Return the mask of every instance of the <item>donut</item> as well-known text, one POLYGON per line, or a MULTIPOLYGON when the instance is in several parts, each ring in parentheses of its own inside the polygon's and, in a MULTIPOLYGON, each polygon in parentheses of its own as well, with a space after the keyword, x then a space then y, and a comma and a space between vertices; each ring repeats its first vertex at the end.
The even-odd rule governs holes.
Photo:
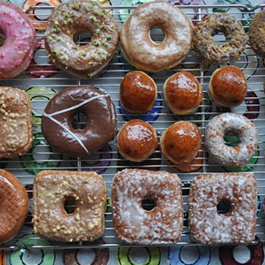
POLYGON ((207 244, 244 244, 251 243, 255 237, 257 206, 257 187, 256 180, 253 173, 217 173, 197 176, 192 181, 189 197, 189 226, 192 239, 198 243, 207 244), (219 212, 222 204, 228 206, 229 211, 219 212))
POLYGON ((101 175, 94 172, 50 171, 42 171, 36 175, 33 186, 33 222, 34 232, 42 237, 59 241, 65 241, 69 242, 78 241, 93 241, 102 235, 104 230, 104 210, 106 198, 106 186, 101 175), (64 206, 68 201, 74 201, 76 205, 72 213, 67 213, 64 206))
POLYGON ((247 118, 242 115, 234 113, 223 113, 212 118, 209 122, 205 132, 205 142, 209 155, 214 158, 214 160, 223 166, 244 166, 252 158, 254 154, 257 149, 257 132, 254 124, 247 118), (238 138, 240 139, 240 143, 236 146, 229 146, 225 144, 224 139, 225 133, 229 132, 228 131, 237 133, 238 138))
POLYGON ((27 152, 31 145, 32 139, 32 124, 31 111, 30 100, 27 93, 17 88, 9 87, 4 87, 0 86, 0 103, 1 105, 0 110, 1 116, 0 125, 1 129, 0 152, 0 158, 13 158, 23 154, 27 152))
POLYGON ((200 132, 198 128, 195 124, 185 121, 182 121, 175 123, 166 129, 162 136, 161 141, 161 150, 164 155, 175 165, 183 165, 190 164, 194 159, 198 153, 201 146, 202 137, 200 132))
POLYGON ((183 205, 181 191, 181 182, 177 175, 162 171, 157 172, 153 171, 137 169, 126 169, 117 173, 114 177, 112 184, 111 194, 113 217, 113 226, 118 237, 123 241, 130 244, 146 244, 144 245, 174 243, 178 242, 181 236, 183 221, 183 205), (154 203, 154 207, 151 209, 144 206, 146 199, 154 203))
POLYGON ((199 258, 192 263, 192 265, 209 265, 211 261, 211 256, 212 256, 210 247, 206 246, 172 246, 170 247, 169 248, 169 253, 168 257, 170 264, 171 265, 190 265, 191 263, 187 261, 183 257, 182 251, 186 248, 190 249, 189 250, 189 255, 191 256, 195 255, 194 251, 198 255, 194 256, 199 258))
POLYGON ((247 81, 244 74, 238 67, 234 66, 225 66, 214 71, 211 77, 209 84, 209 94, 212 100, 217 104, 226 107, 235 107, 240 105, 245 99, 247 92, 247 81))
POLYGON ((156 131, 150 124, 145 122, 141 120, 135 119, 136 120, 131 120, 126 123, 120 130, 117 137, 117 147, 120 154, 126 159, 130 161, 137 162, 141 162, 147 159, 150 155, 154 153, 156 148, 158 144, 158 140, 157 136, 156 131))
POLYGON ((164 1, 152 1, 138 6, 135 10, 125 22, 122 27, 120 38, 121 49, 127 61, 134 66, 139 69, 152 72, 156 72, 168 69, 173 67, 180 63, 185 58, 191 47, 193 31, 190 19, 176 7, 164 1), (159 44, 153 41, 150 36, 150 30, 156 26, 162 29, 165 35, 163 42, 159 44))
POLYGON ((178 72, 168 78, 165 82, 163 87, 164 97, 166 103, 171 111, 175 114, 181 115, 186 114, 193 112, 198 108, 202 100, 203 92, 202 88, 200 84, 197 80, 191 73, 187 72, 178 72))
POLYGON ((119 35, 118 26, 112 16, 95 1, 78 0, 74 0, 69 3, 62 3, 55 8, 48 21, 45 33, 46 38, 45 45, 47 51, 53 63, 61 69, 79 78, 92 77, 102 70, 109 62, 112 58, 117 48, 119 35), (81 29, 91 32, 92 40, 84 46, 80 46, 73 41, 73 36, 81 31, 81 29))
POLYGON ((139 71, 134 71, 125 75, 125 76, 120 85, 120 93, 119 95, 121 104, 123 108, 132 113, 141 113, 148 112, 154 105, 157 95, 157 87, 153 79, 149 76, 143 72, 139 71))
POLYGON ((8 2, 0 2, 0 31, 5 37, 4 43, 0 48, 0 79, 12 78, 18 75, 28 68, 29 65, 33 56, 35 41, 36 34, 34 29, 31 23, 31 21, 21 8, 15 5, 8 2))
POLYGON ((47 142, 44 137, 42 133, 38 133, 34 134, 34 139, 30 148, 27 154, 20 156, 20 159, 23 166, 27 171, 35 175, 36 174, 44 170, 49 169, 55 169, 59 165, 62 160, 62 155, 58 153, 52 152, 52 149, 48 146, 47 142), (40 148, 38 152, 34 151, 36 147, 39 147, 48 148, 49 158, 44 160, 41 156, 42 154, 47 152, 47 149, 42 149, 42 153, 41 150, 40 148), (34 155, 38 156, 36 160, 34 155))
POLYGON ((42 102, 38 102, 41 101, 46 101, 48 102, 57 92, 56 90, 46 87, 41 87, 37 86, 35 87, 31 87, 28 89, 26 91, 29 96, 31 102, 32 108, 32 117, 33 125, 38 127, 41 126, 41 113, 33 109, 35 108, 33 106, 35 99, 38 106, 38 110, 42 102))
POLYGON ((1 210, 0 221, 1 224, 0 229, 0 244, 4 243, 10 240, 15 236, 22 226, 25 219, 28 213, 28 209, 29 205, 28 200, 28 196, 24 186, 14 175, 4 170, 0 170, 0 212, 1 210))
POLYGON ((54 7, 61 3, 61 1, 59 0, 50 0, 43 2, 45 1, 39 0, 26 0, 23 4, 22 8, 24 9, 29 16, 32 21, 32 24, 33 26, 36 30, 41 32, 45 31, 47 23, 47 19, 45 18, 38 17, 35 12, 37 11, 33 8, 33 7, 41 5, 53 6, 54 7))
POLYGON ((37 39, 36 42, 34 49, 34 52, 31 64, 29 66, 26 73, 31 77, 34 78, 45 78, 53 76, 56 72, 57 68, 49 62, 45 64, 38 64, 34 58, 34 57, 36 54, 36 52, 41 50, 44 49, 44 40, 42 37, 41 39, 37 39))
POLYGON ((129 248, 123 247, 117 249, 117 263, 120 265, 160 265, 161 263, 161 251, 159 247, 147 247, 134 249, 136 248, 129 248), (138 259, 142 257, 143 254, 147 254, 147 258, 145 262, 143 263, 137 262, 137 260, 138 259), (133 260, 133 257, 137 257, 138 258, 133 260))
POLYGON ((239 55, 244 51, 247 42, 244 30, 240 21, 238 21, 227 14, 212 14, 203 18, 203 20, 199 22, 194 31, 193 45, 198 54, 202 61, 214 64, 224 63, 224 62, 228 63, 233 59, 238 60, 240 59, 239 55), (226 40, 223 44, 219 45, 214 41, 214 36, 219 32, 223 32, 226 36, 226 40))
POLYGON ((49 248, 45 248, 46 245, 48 247, 53 245, 47 240, 43 238, 38 238, 33 234, 26 234, 22 236, 16 241, 15 246, 19 248, 19 249, 15 250, 12 251, 10 255, 10 265, 18 265, 33 264, 32 259, 34 260, 34 264, 37 265, 43 265, 54 264, 55 260, 55 252, 54 250, 49 248), (38 252, 35 250, 31 255, 31 251, 21 251, 21 248, 25 247, 23 246, 44 246, 44 248, 40 249, 42 250, 38 252), (36 262, 36 256, 40 258, 40 262, 36 262), (39 255, 36 254, 38 253, 39 255))
POLYGON ((63 89, 51 99, 46 107, 42 116, 42 122, 41 126, 43 134, 49 144, 60 152, 75 156, 82 156, 98 150, 104 146, 113 139, 116 133, 117 123, 115 108, 111 99, 107 93, 91 86, 77 86, 63 89), (83 113, 87 118, 87 124, 83 130, 74 129, 71 123, 72 116, 77 113, 83 113), (61 141, 57 141, 59 137, 61 141))

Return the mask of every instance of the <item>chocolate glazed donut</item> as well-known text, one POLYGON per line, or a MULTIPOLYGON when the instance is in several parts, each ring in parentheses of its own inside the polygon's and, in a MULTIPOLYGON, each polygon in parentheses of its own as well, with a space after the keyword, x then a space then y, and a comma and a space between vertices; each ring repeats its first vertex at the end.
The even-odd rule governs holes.
POLYGON ((63 90, 53 97, 45 108, 42 119, 42 132, 48 143, 62 153, 65 153, 74 156, 80 156, 91 153, 101 148, 115 137, 117 126, 116 114, 114 105, 108 94, 92 86, 79 86, 77 87, 70 87, 63 90), (87 124, 84 129, 80 130, 73 128, 72 123, 72 116, 77 113, 82 113, 87 116, 87 124))

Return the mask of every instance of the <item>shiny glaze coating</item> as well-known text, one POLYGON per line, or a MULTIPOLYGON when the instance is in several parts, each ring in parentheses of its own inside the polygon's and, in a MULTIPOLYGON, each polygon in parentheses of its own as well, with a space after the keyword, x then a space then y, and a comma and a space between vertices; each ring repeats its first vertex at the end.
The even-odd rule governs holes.
POLYGON ((64 153, 75 156, 79 156, 94 152, 106 145, 109 141, 113 139, 116 133, 117 124, 115 108, 111 99, 107 93, 91 86, 79 86, 75 87, 69 87, 61 91, 51 99, 46 107, 42 117, 42 132, 48 143, 62 153, 64 153), (81 130, 74 129, 72 125, 72 119, 73 115, 81 112, 87 116, 87 124, 85 128, 81 130))
POLYGON ((240 60, 240 55, 245 49, 247 41, 244 30, 242 26, 241 22, 231 17, 229 14, 223 13, 221 14, 212 14, 205 16, 201 22, 200 21, 194 31, 193 45, 196 50, 199 57, 205 62, 216 64, 223 62, 229 62, 233 59, 240 60), (226 41, 219 46, 214 40, 214 36, 219 32, 223 32, 226 37, 226 41))
POLYGON ((33 225, 35 233, 46 238, 61 241, 66 241, 70 242, 77 241, 93 241, 102 235, 105 225, 104 214, 104 210, 107 192, 105 183, 101 175, 94 172, 48 171, 42 171, 36 175, 33 187, 33 225), (73 213, 67 213, 64 207, 65 202, 70 198, 75 201, 76 206, 73 213))
POLYGON ((125 169, 115 175, 112 184, 111 194, 113 214, 113 225, 117 235, 121 240, 131 244, 147 244, 145 245, 176 243, 180 240, 183 224, 183 203, 180 178, 177 175, 163 171, 154 171, 138 169, 125 169), (156 206, 150 211, 144 209, 141 202, 146 199, 151 199, 155 201, 156 206))
POLYGON ((227 107, 235 107, 239 105, 244 101, 247 91, 247 81, 244 74, 238 67, 232 66, 225 66, 214 71, 211 78, 209 85, 209 93, 211 98, 216 104, 227 107))
POLYGON ((199 151, 201 145, 202 137, 200 132, 198 128, 195 124, 185 121, 181 121, 176 123, 175 123, 168 128, 163 134, 161 140, 161 149, 165 156, 174 164, 179 165, 183 165, 191 163, 196 156, 199 151))
POLYGON ((214 117, 209 122, 205 132, 205 143, 207 147, 210 156, 214 158, 218 163, 224 166, 244 166, 252 158, 254 154, 257 149, 257 132, 254 124, 249 119, 242 115, 234 113, 224 113, 214 117), (229 146, 225 144, 224 137, 226 132, 231 131, 237 133, 240 143, 236 146, 229 146))
POLYGON ((4 243, 8 241, 13 238, 22 226, 24 221, 28 214, 28 196, 25 188, 21 182, 12 174, 4 170, 0 170, 0 225, 0 244, 4 243))
POLYGON ((121 129, 117 137, 117 143, 118 149, 121 155, 128 160, 135 162, 141 162, 148 158, 152 154, 153 154, 158 144, 158 140, 156 132, 154 128, 148 123, 141 120, 134 119, 127 122, 121 129))
POLYGON ((99 5, 96 1, 75 0, 69 2, 63 3, 57 6, 49 18, 45 34, 46 38, 45 47, 53 63, 63 70, 79 78, 93 77, 106 66, 113 56, 118 44, 119 33, 117 24, 110 14, 99 5), (90 42, 83 46, 76 44, 73 40, 73 36, 82 31, 86 31, 90 32, 92 37, 90 42))
POLYGON ((164 92, 164 98, 168 106, 173 113, 181 115, 190 113, 196 110, 200 104, 202 100, 203 91, 200 84, 196 78, 192 74, 188 72, 178 72, 168 78, 164 84, 163 90, 164 92))
POLYGON ((0 87, 0 126, 1 130, 0 135, 0 158, 13 158, 26 153, 30 149, 33 138, 32 127, 32 121, 31 106, 29 97, 27 93, 17 88, 9 87, 0 87))
POLYGON ((33 57, 33 54, 36 36, 35 31, 28 16, 24 13, 22 9, 18 7, 13 4, 6 2, 0 2, 0 33, 4 34, 5 38, 4 44, 0 48, 0 78, 10 78, 14 77, 18 75, 22 72, 27 69, 33 57))
POLYGON ((126 21, 122 27, 120 39, 121 43, 121 48, 126 60, 136 68, 152 72, 156 72, 171 68, 177 65, 185 58, 191 47, 193 31, 192 28, 192 24, 189 18, 175 6, 164 1, 153 1, 138 6, 126 21), (150 30, 155 27, 159 27, 163 30, 165 37, 162 43, 157 43, 151 40, 150 35, 150 30))
POLYGON ((122 81, 120 85, 120 101, 123 108, 132 113, 141 113, 149 111, 153 106, 155 102, 157 95, 157 87, 153 79, 149 76, 143 72, 139 71, 134 71, 127 74, 122 81))

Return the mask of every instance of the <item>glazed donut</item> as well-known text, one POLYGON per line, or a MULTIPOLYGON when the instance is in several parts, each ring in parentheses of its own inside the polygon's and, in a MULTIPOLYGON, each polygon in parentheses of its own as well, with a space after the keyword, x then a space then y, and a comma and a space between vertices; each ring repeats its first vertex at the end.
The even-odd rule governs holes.
POLYGON ((244 100, 246 96, 247 92, 247 81, 244 74, 238 67, 234 66, 225 66, 214 71, 211 77, 209 84, 209 94, 212 100, 217 104, 226 107, 235 107, 241 104, 244 100))
MULTIPOLYGON (((52 149, 48 146, 47 142, 44 137, 42 133, 36 133, 38 134, 34 134, 34 139, 30 148, 27 154, 20 156, 20 159, 23 166, 27 171, 35 175, 36 174, 44 170, 51 169, 55 169, 59 165, 62 160, 62 155, 58 153, 52 152, 52 149), (44 160, 45 161, 39 161, 34 158, 35 152, 34 154, 34 149, 37 147, 41 147, 41 146, 49 149, 49 158, 44 160)), ((41 153, 38 154, 41 156, 41 153)))
MULTIPOLYGON (((27 265, 26 261, 25 263, 25 258, 30 261, 30 257, 34 260, 34 265, 41 265, 54 264, 55 260, 55 253, 53 249, 49 249, 44 247, 40 252, 41 254, 41 258, 39 263, 36 263, 36 252, 33 252, 32 256, 30 256, 31 250, 26 253, 25 252, 18 249, 19 250, 13 250, 10 255, 10 265, 27 265)), ((51 246, 52 244, 47 240, 43 238, 38 238, 33 234, 26 234, 19 238, 15 244, 15 246, 19 248, 23 248, 25 246, 51 246)), ((32 264, 33 262, 29 262, 29 264, 32 264)))
POLYGON ((72 242, 73 241, 93 241, 102 235, 104 228, 104 210, 106 198, 106 186, 101 175, 94 172, 82 172, 60 171, 42 171, 36 175, 33 186, 33 225, 35 233, 43 237, 55 240, 72 242), (76 205, 73 213, 68 214, 64 208, 65 203, 69 200, 74 200, 76 205))
POLYGON ((130 161, 137 162, 141 162, 145 160, 152 154, 153 154, 158 144, 158 140, 157 136, 156 131, 150 124, 145 122, 141 120, 135 119, 136 120, 131 120, 124 125, 120 130, 117 137, 117 147, 120 154, 126 159, 130 161))
POLYGON ((165 82, 163 87, 164 97, 166 103, 171 111, 175 114, 181 115, 190 113, 196 111, 200 104, 202 100, 203 92, 202 88, 200 84, 197 80, 191 73, 187 72, 178 72, 168 78, 165 82))
POLYGON ((76 87, 69 87, 61 91, 52 98, 46 107, 42 117, 42 132, 48 143, 62 153, 66 153, 73 156, 80 156, 89 154, 100 149, 113 139, 116 133, 117 123, 115 108, 111 99, 107 93, 91 86, 78 86, 76 87), (75 114, 80 112, 86 114, 88 122, 85 128, 81 130, 74 129, 71 123, 72 116, 75 114), (59 136, 60 141, 57 140, 59 136))
POLYGON ((153 106, 155 102, 157 95, 157 87, 153 79, 149 76, 143 72, 139 71, 134 71, 125 75, 125 76, 120 85, 120 101, 123 108, 132 113, 143 113, 149 111, 153 106))
POLYGON ((203 61, 208 63, 217 64, 225 62, 229 62, 233 59, 239 60, 240 59, 239 55, 244 51, 247 41, 241 22, 233 18, 227 14, 212 14, 203 18, 198 24, 194 31, 193 45, 199 56, 203 61), (215 43, 213 35, 215 35, 219 32, 224 32, 227 37, 225 43, 221 45, 215 43))
POLYGON ((190 164, 194 159, 198 153, 201 146, 202 137, 200 132, 198 128, 195 124, 185 121, 182 121, 175 123, 168 128, 163 134, 161 140, 161 150, 166 157, 175 165, 183 165, 190 164))
POLYGON ((92 77, 102 70, 109 62, 112 58, 118 45, 119 32, 118 31, 118 26, 115 21, 108 12, 101 7, 96 1, 74 0, 69 3, 63 3, 56 7, 49 18, 45 34, 46 38, 45 47, 53 63, 63 70, 79 78, 92 77), (92 41, 83 46, 77 45, 73 40, 73 36, 81 30, 85 30, 90 32, 92 36, 92 41))
POLYGON ((257 206, 257 187, 256 180, 253 173, 218 173, 216 174, 200 175, 193 179, 189 195, 189 226, 191 235, 194 241, 204 244, 246 244, 252 242, 255 237, 257 206), (228 206, 229 210, 222 213, 218 212, 219 208, 218 208, 221 203, 228 206))
POLYGON ((120 38, 121 49, 127 61, 134 66, 139 69, 152 72, 156 72, 168 69, 173 67, 180 63, 185 58, 191 47, 193 31, 190 19, 176 7, 164 1, 152 1, 138 6, 123 25, 120 38), (150 37, 150 30, 157 26, 162 29, 165 35, 163 42, 159 44, 154 42, 150 37))
POLYGON ((50 6, 54 6, 54 7, 61 3, 61 1, 59 0, 49 0, 44 2, 43 0, 26 0, 23 5, 23 9, 26 11, 30 18, 31 18, 33 27, 40 32, 45 31, 47 23, 47 19, 43 19, 39 18, 38 17, 35 13, 36 12, 35 9, 31 9, 31 7, 34 7, 40 5, 40 4, 50 6))
POLYGON ((205 143, 209 152, 210 156, 214 158, 218 163, 224 166, 244 166, 253 156, 257 148, 257 132, 254 124, 250 120, 243 116, 239 114, 233 113, 224 113, 214 117, 214 118, 210 120, 206 129, 205 136, 205 143), (228 131, 236 132, 239 138, 240 142, 236 147, 226 145, 224 141, 224 135, 228 131))
POLYGON ((116 174, 113 179, 111 192, 113 216, 113 225, 117 235, 120 239, 130 244, 147 244, 145 245, 175 243, 180 240, 183 223, 183 206, 180 180, 177 175, 162 171, 157 172, 138 169, 126 169, 116 174), (148 199, 155 201, 155 208, 146 210, 143 206, 143 202, 148 199))
POLYGON ((18 75, 28 68, 29 65, 33 56, 36 34, 34 29, 32 26, 31 21, 21 8, 15 5, 8 2, 0 2, 0 33, 3 33, 5 36, 5 40, 3 44, 0 48, 0 79, 8 78, 12 78, 18 75))
POLYGON ((0 110, 1 116, 0 125, 1 129, 0 152, 0 158, 13 158, 26 153, 30 147, 33 139, 32 132, 32 122, 30 101, 27 93, 17 88, 9 87, 0 87, 0 96, 1 98, 0 103, 1 105, 0 110))
POLYGON ((22 226, 26 217, 27 217, 29 204, 28 200, 28 196, 24 186, 14 175, 4 170, 0 170, 0 212, 1 210, 0 221, 1 224, 0 229, 0 244, 7 242, 15 236, 22 226))

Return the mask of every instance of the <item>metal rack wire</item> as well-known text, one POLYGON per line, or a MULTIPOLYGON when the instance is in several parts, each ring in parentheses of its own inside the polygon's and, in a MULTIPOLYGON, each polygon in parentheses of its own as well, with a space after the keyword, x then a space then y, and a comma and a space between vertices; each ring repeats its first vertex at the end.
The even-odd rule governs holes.
MULTIPOLYGON (((50 64, 44 48, 44 28, 39 28, 37 32, 38 46, 32 63, 27 71, 11 80, 0 80, 0 84, 17 87, 26 90, 33 87, 44 87, 50 91, 29 93, 32 97, 32 106, 36 118, 41 118, 41 114, 50 97, 55 93, 69 86, 92 85, 104 89, 110 94, 115 105, 118 119, 118 130, 129 119, 138 117, 150 122, 161 136, 165 129, 177 120, 188 120, 197 124, 203 136, 209 119, 223 112, 231 111, 243 114, 252 119, 258 129, 258 151, 245 170, 254 170, 258 185, 259 198, 258 205, 256 234, 258 238, 254 243, 265 242, 265 216, 261 206, 265 196, 264 174, 265 170, 265 127, 264 122, 265 96, 263 90, 263 82, 265 78, 265 68, 261 59, 256 56, 248 44, 245 53, 241 55, 241 60, 232 63, 243 70, 248 80, 248 94, 245 101, 241 106, 234 109, 221 108, 212 103, 207 93, 207 86, 212 73, 219 66, 206 65, 199 61, 194 51, 190 51, 186 59, 176 68, 154 74, 150 74, 157 84, 158 90, 158 97, 153 111, 146 114, 138 115, 125 113, 119 103, 119 85, 125 74, 134 68, 125 61, 119 49, 107 67, 93 79, 78 79, 67 74, 50 64), (204 91, 203 101, 196 113, 179 117, 171 113, 163 100, 162 89, 164 81, 176 71, 191 71, 200 81, 204 91)), ((33 233, 31 221, 32 207, 32 185, 34 178, 34 174, 41 170, 48 169, 84 171, 82 170, 94 170, 102 174, 106 182, 109 196, 112 178, 116 172, 124 168, 144 168, 156 170, 164 170, 176 173, 177 169, 167 161, 158 147, 155 153, 146 162, 138 164, 128 162, 118 154, 115 140, 109 143, 108 147, 100 150, 91 156, 73 158, 54 152, 47 144, 41 134, 40 119, 34 123, 35 139, 40 142, 26 154, 19 158, 6 161, 0 161, 0 167, 13 173, 19 177, 26 186, 30 200, 30 213, 22 229, 16 237, 0 249, 14 249, 18 248, 35 249, 51 248, 56 249, 91 248, 95 247, 100 248, 127 246, 116 237, 112 224, 111 204, 108 199, 106 214, 106 227, 100 243, 83 244, 51 242, 47 241, 47 245, 39 244, 39 237, 33 233), (17 245, 20 235, 30 234, 29 243, 21 246, 17 245), (44 167, 47 160, 53 163, 48 167, 44 167)), ((195 159, 196 171, 187 173, 178 172, 183 184, 184 214, 184 225, 180 244, 195 245, 190 239, 188 227, 188 196, 190 182, 194 176, 206 173, 223 172, 228 171, 216 163, 208 156, 203 144, 201 152, 202 156, 195 159)), ((249 23, 254 13, 260 10, 264 5, 249 8, 243 5, 207 5, 203 6, 191 5, 184 5, 179 7, 192 18, 193 24, 201 20, 204 15, 212 13, 214 8, 225 9, 233 8, 229 15, 239 17, 244 24, 244 28, 247 33, 249 23)), ((40 18, 46 18, 54 7, 45 4, 35 6, 25 10, 33 20, 34 23, 44 23, 40 18), (36 16, 35 11, 38 11, 38 20, 36 16)), ((130 15, 130 11, 121 14, 122 10, 133 10, 136 6, 106 6, 114 17, 121 28, 125 17, 130 15)), ((154 29, 151 33, 152 38, 156 40, 164 39, 160 31, 154 29)), ((79 35, 76 40, 79 45, 87 42, 87 36, 79 35)), ((216 38, 217 42, 225 41, 220 33, 216 38)), ((80 125, 83 121, 77 117, 76 123, 80 125)))

